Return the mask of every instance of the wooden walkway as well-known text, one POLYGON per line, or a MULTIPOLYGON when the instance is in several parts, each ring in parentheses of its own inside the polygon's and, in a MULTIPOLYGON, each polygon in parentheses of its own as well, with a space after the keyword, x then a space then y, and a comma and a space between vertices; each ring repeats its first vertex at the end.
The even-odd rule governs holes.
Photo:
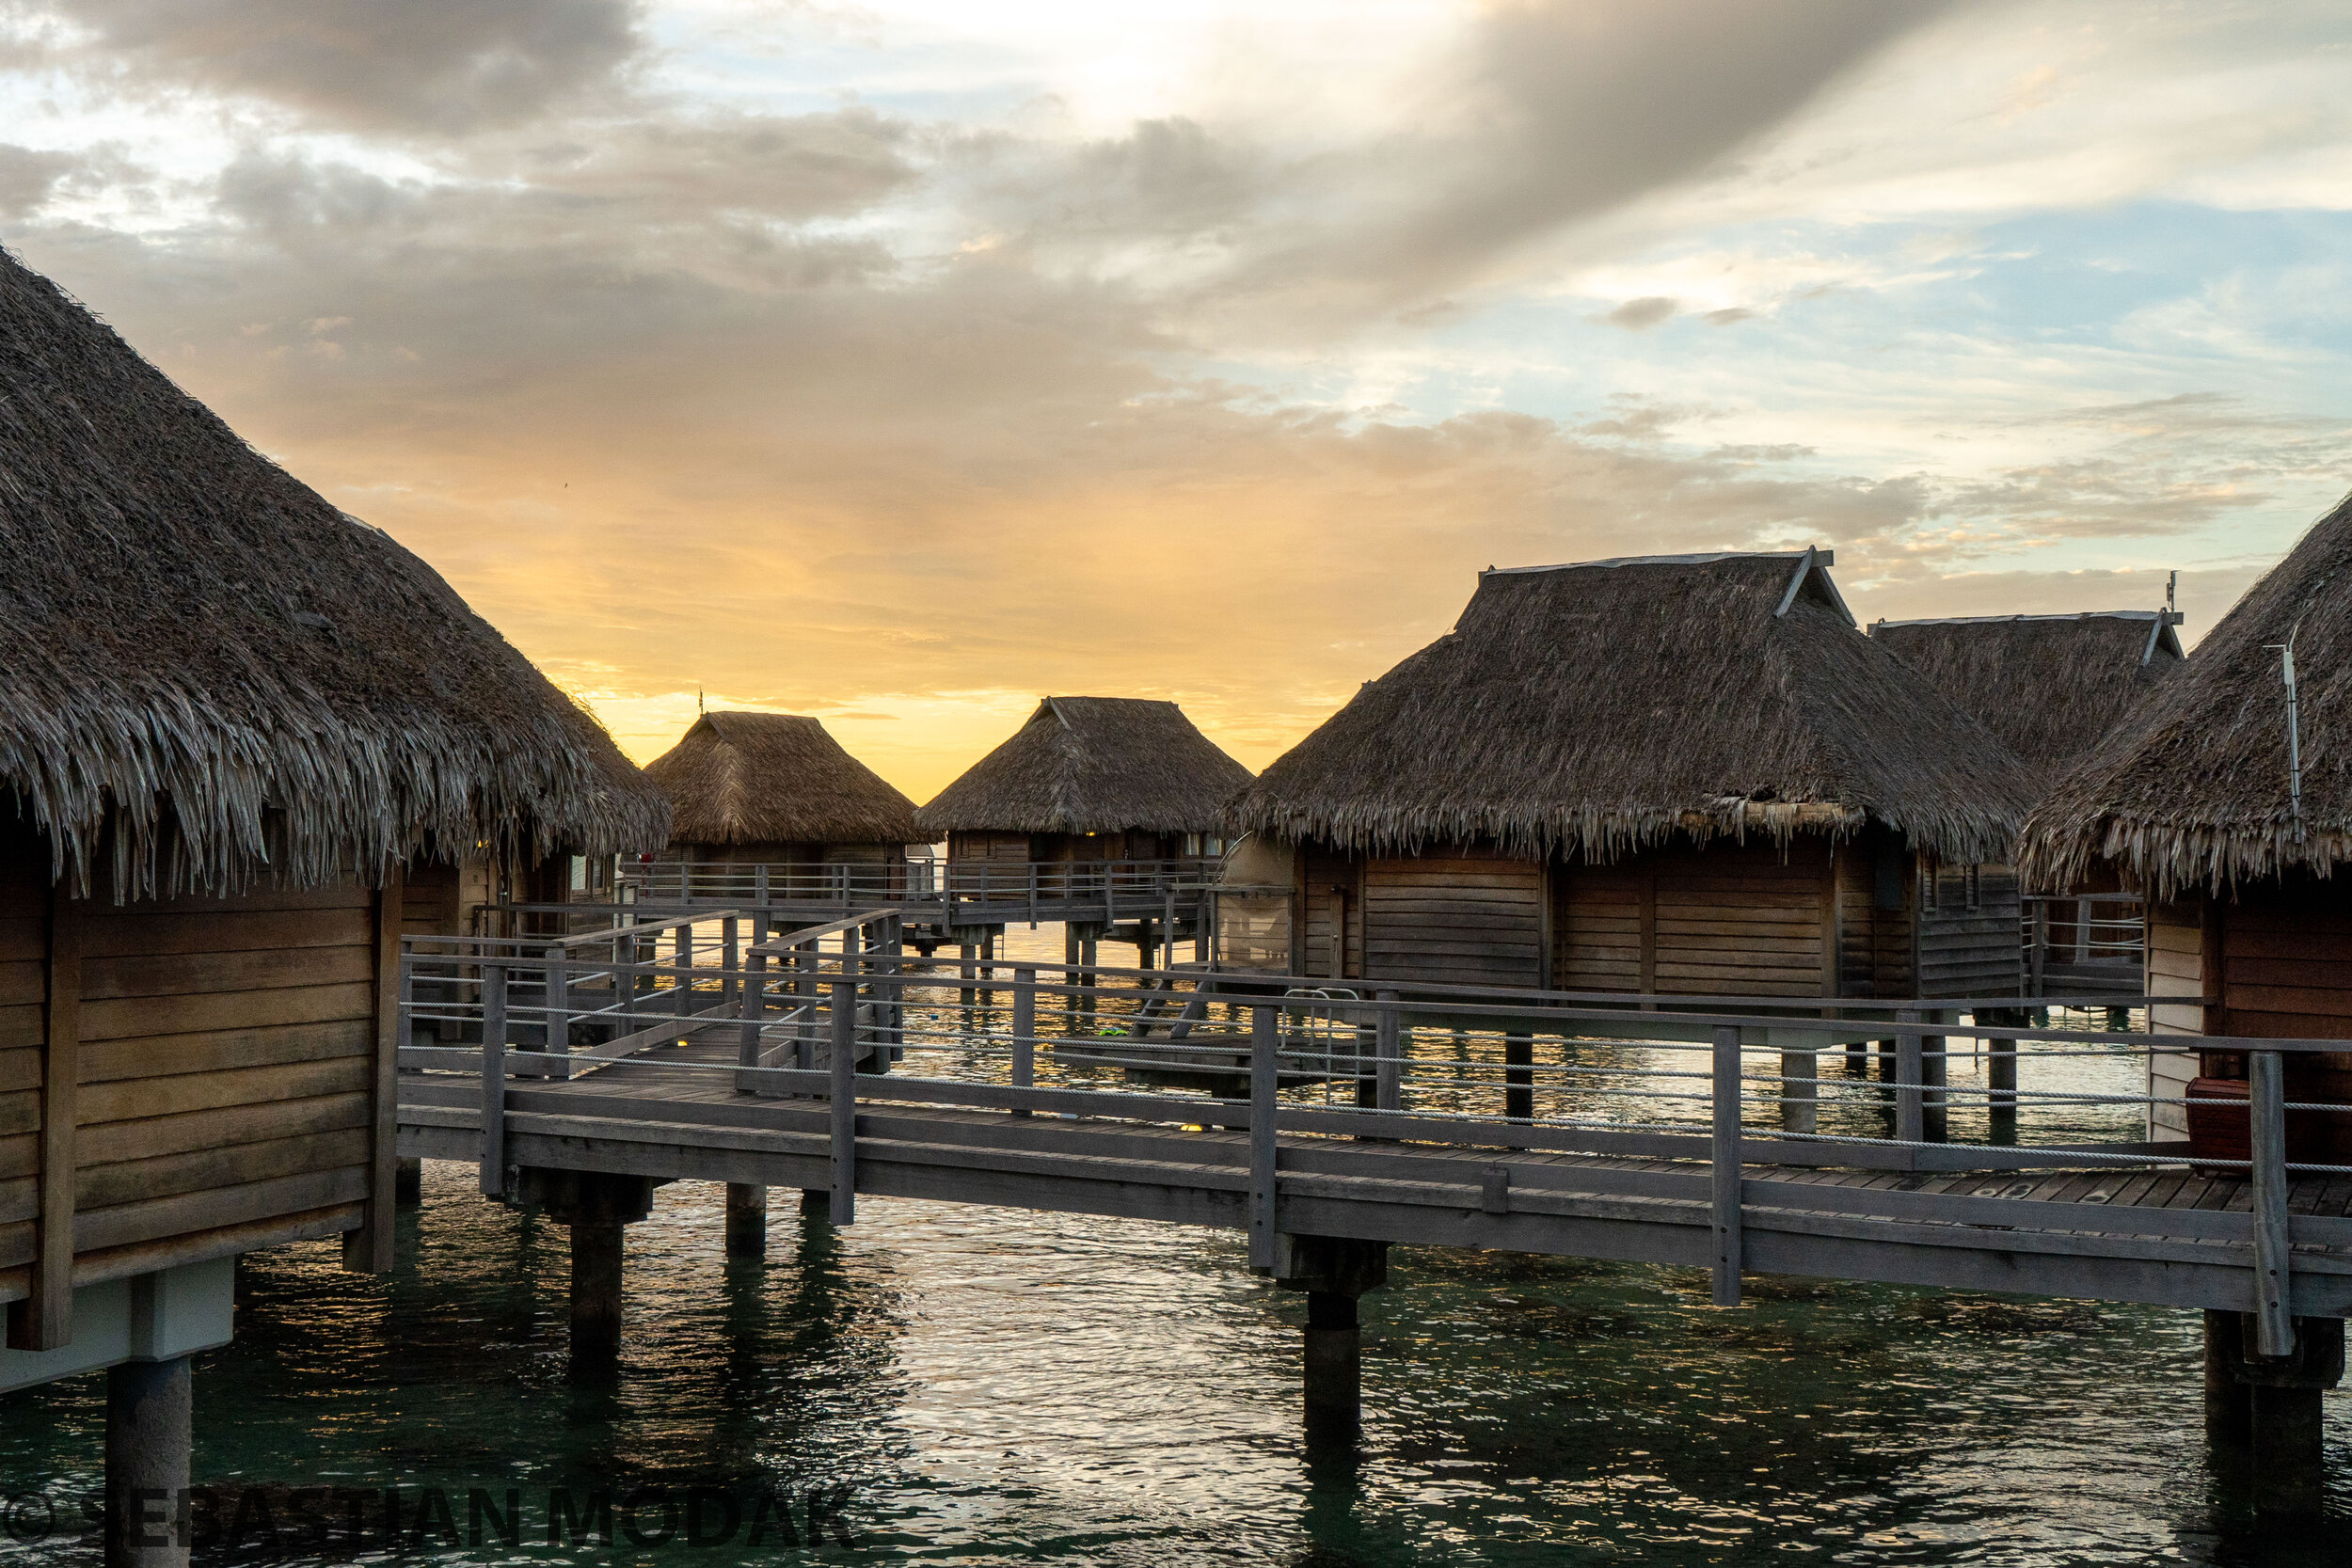
MULTIPOLYGON (((1241 1127, 1249 1106, 1116 1091, 1022 1089, 891 1074, 857 1074, 853 1176, 855 1193, 1224 1227, 1597 1259, 1709 1268, 1718 1259, 1727 1193, 1707 1158, 1646 1157, 1638 1149, 1707 1141, 1360 1111, 1282 1101, 1263 1150, 1241 1127)), ((2255 1242, 2249 1181, 2162 1166, 1978 1171, 1801 1166, 1802 1144, 1747 1137, 1730 1215, 1740 1268, 1752 1273, 2011 1291, 2245 1311, 2255 1307, 2255 1242)), ((567 1080, 513 1082, 502 1101, 506 1165, 827 1190, 839 1176, 824 1071, 767 1073, 810 1097, 771 1099, 735 1088, 733 1025, 567 1080)), ((2290 1310, 2317 1317, 2352 1313, 2352 1175, 2292 1182, 2290 1310)), ((484 1111, 480 1081, 461 1074, 407 1072, 400 1081, 400 1154, 477 1162, 484 1111)), ((1873 1157, 1882 1165, 1931 1163, 1935 1151, 1885 1148, 1873 1157)), ((1855 1156, 1854 1145, 1823 1146, 1823 1157, 1855 1156)))

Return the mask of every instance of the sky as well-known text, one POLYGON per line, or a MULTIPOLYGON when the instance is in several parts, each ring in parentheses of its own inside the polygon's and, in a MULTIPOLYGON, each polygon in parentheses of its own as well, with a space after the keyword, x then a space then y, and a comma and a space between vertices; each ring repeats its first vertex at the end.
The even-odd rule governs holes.
POLYGON ((1254 768, 1454 620, 1483 567, 1708 549, 1834 547, 1839 586, 1861 619, 2156 607, 2173 571, 2191 642, 2352 483, 2352 8, 2339 4, 1679 0, 1181 4, 905 0, 0 0, 0 243, 70 290, 263 452, 418 552, 644 762, 674 743, 698 705, 809 713, 919 802, 1013 729, 1044 692, 1168 697, 1254 768))

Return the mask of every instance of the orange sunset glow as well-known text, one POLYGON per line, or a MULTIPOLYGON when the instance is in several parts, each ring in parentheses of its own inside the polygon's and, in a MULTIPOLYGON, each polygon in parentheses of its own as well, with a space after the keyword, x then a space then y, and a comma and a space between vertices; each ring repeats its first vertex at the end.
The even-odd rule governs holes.
POLYGON ((464 7, 390 41, 293 0, 109 1, 8 11, 0 238, 324 496, 410 545, 644 761, 674 742, 697 705, 814 713, 894 784, 925 800, 1053 691, 1173 698, 1237 758, 1260 768, 1459 612, 1480 567, 1657 551, 1829 545, 1857 616, 2153 607, 2175 569, 2191 641, 2352 474, 2337 272, 2345 145, 2301 34, 2082 3, 2026 27, 2004 7, 1470 4, 1151 8, 1120 22, 1057 6, 807 8, 542 0, 464 7))

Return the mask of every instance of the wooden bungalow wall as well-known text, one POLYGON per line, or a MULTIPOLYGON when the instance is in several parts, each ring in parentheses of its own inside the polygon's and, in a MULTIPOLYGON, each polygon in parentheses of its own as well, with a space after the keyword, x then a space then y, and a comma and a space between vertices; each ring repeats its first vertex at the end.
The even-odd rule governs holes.
POLYGON ((1655 994, 1740 994, 1803 996, 1836 994, 1836 888, 1826 841, 1807 838, 1783 851, 1767 843, 1717 843, 1703 848, 1676 847, 1648 849, 1606 865, 1567 864, 1554 868, 1554 984, 1563 989, 1635 991, 1655 994))
POLYGON ((258 891, 233 899, 179 898, 116 905, 108 897, 64 901, 53 915, 45 855, 8 854, 0 867, 0 1296, 55 1286, 55 1267, 35 1274, 41 1216, 70 1216, 73 1266, 107 1278, 298 1236, 361 1227, 369 1199, 380 1191, 386 1204, 346 1249, 354 1267, 389 1267, 390 1041, 396 1023, 397 931, 380 917, 403 907, 354 883, 311 891, 258 891), (41 1177, 47 1161, 70 1156, 71 1201, 41 1177), (64 1123, 44 1116, 44 1095, 66 1107, 64 1123))
POLYGON ((846 864, 874 865, 904 862, 905 846, 897 844, 791 842, 771 842, 720 845, 674 845, 681 857, 695 863, 820 865, 846 864))
POLYGON ((1298 921, 1292 939, 1292 971, 1317 978, 1515 986, 1661 994, 1819 997, 2017 995, 2023 979, 2016 879, 2004 867, 1976 867, 1972 908, 1967 867, 1928 871, 1902 840, 1882 831, 1833 845, 1822 835, 1803 835, 1785 847, 1763 841, 1650 848, 1609 864, 1545 863, 1485 847, 1452 846, 1411 857, 1356 857, 1310 843, 1294 857, 1298 921))
MULTIPOLYGON (((2352 1037, 2352 888, 2307 878, 2246 885, 2233 896, 2151 904, 2148 911, 2148 981, 2152 993, 2199 997, 2201 1005, 2153 1008, 2153 1032, 2171 1035, 2231 1035, 2270 1038, 2352 1037)), ((2210 1053, 2203 1058, 2160 1056, 2152 1064, 2152 1093, 2179 1096, 2191 1076, 2243 1077, 2244 1063, 2235 1055, 2210 1053)), ((2297 1094, 2352 1102, 2352 1053, 2324 1056, 2310 1064, 2297 1094)), ((2185 1108, 2159 1105, 2153 1122, 2163 1132, 2185 1135, 2185 1108)))
POLYGON ((1031 861, 1031 835, 1026 833, 960 832, 948 834, 948 857, 950 862, 969 865, 984 863, 993 868, 1009 868, 1025 879, 1025 869, 1031 861))
POLYGON ((2010 866, 1941 864, 1928 871, 1922 883, 1918 916, 1916 996, 1956 998, 2021 995, 2024 990, 2022 907, 2016 875, 2010 866))

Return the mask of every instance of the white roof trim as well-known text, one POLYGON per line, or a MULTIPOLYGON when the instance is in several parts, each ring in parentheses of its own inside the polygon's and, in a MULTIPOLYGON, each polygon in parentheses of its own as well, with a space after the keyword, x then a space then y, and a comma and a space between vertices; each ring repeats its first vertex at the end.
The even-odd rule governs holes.
POLYGON ((2158 620, 2171 612, 2150 610, 2110 610, 2067 613, 2024 614, 1892 620, 1884 619, 1872 623, 1872 626, 1911 626, 2084 621, 2105 619, 2137 620, 2158 620))
POLYGON ((1834 562, 1834 552, 1808 547, 1798 560, 1798 564, 1774 613, 1775 618, 1785 617, 1792 607, 1808 578, 1817 575, 1832 604, 1848 624, 1858 627, 1858 624, 1825 569, 1834 562))
POLYGON ((1775 561, 1801 561, 1817 556, 1822 564, 1834 564, 1834 550, 1808 549, 1803 552, 1767 552, 1729 551, 1677 555, 1658 555, 1613 558, 1584 562, 1502 568, 1490 566, 1480 573, 1479 577, 1533 574, 1575 570, 1658 564, 1676 565, 1698 565, 1736 560, 1775 561))

